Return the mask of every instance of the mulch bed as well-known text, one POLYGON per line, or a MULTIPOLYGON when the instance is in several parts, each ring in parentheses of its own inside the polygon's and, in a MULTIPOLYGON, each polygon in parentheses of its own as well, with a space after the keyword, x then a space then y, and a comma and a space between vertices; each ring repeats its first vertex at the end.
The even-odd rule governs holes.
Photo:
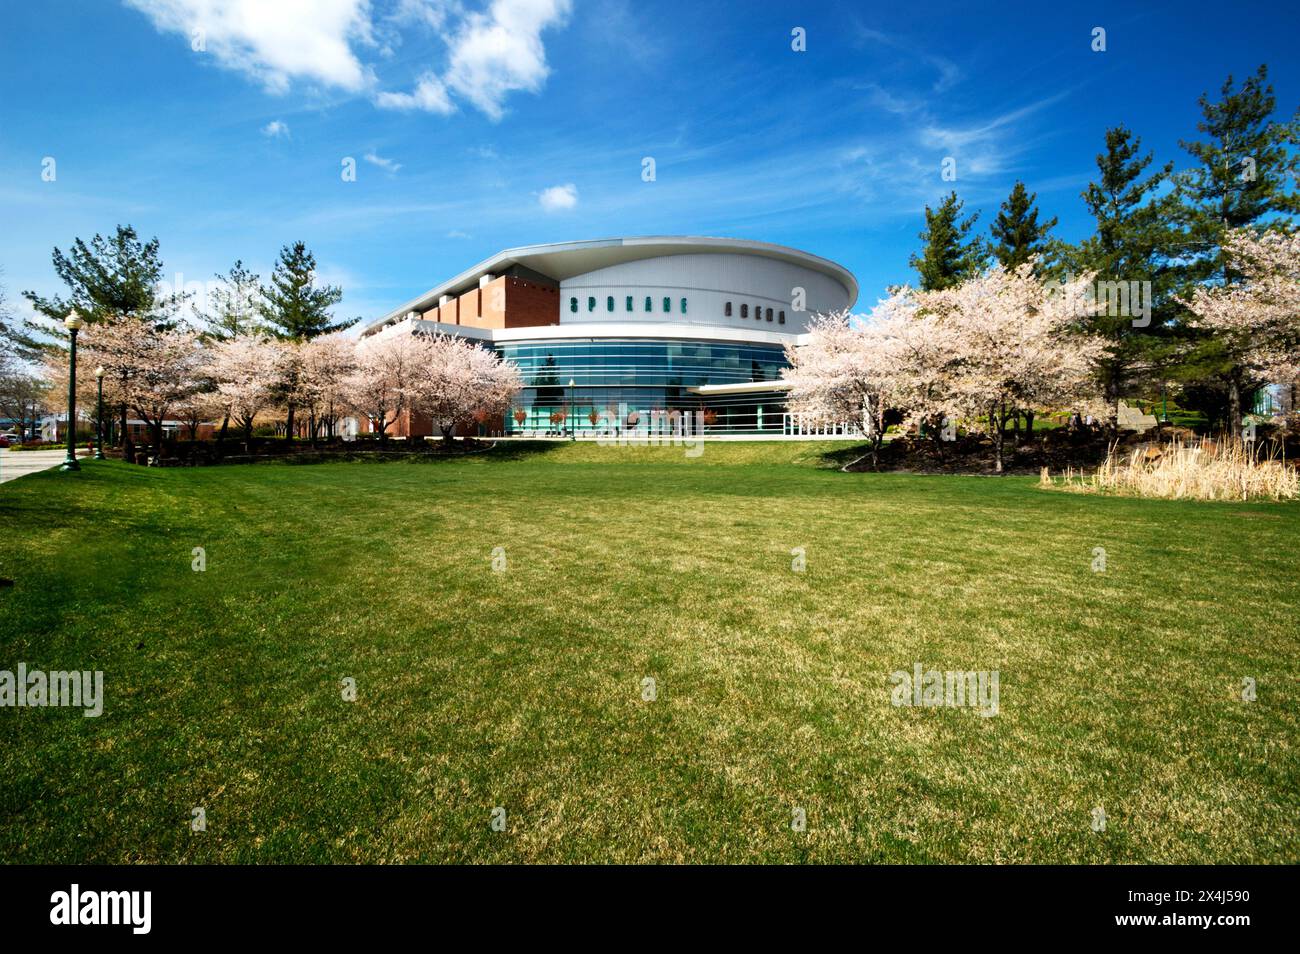
MULTIPOLYGON (((906 434, 889 441, 882 446, 877 463, 869 455, 850 463, 845 469, 852 472, 873 471, 924 474, 997 474, 993 440, 979 435, 962 436, 953 441, 940 441, 906 434)), ((1109 443, 1104 431, 1096 428, 1082 428, 1071 431, 1063 428, 1039 433, 1034 440, 1016 444, 1011 433, 1006 436, 1003 451, 1003 474, 1038 475, 1045 465, 1055 474, 1070 469, 1095 469, 1107 456, 1109 443)), ((1175 437, 1190 438, 1192 432, 1174 428, 1165 428, 1160 432, 1153 430, 1146 433, 1122 432, 1119 439, 1121 449, 1152 442, 1163 443, 1175 437)))

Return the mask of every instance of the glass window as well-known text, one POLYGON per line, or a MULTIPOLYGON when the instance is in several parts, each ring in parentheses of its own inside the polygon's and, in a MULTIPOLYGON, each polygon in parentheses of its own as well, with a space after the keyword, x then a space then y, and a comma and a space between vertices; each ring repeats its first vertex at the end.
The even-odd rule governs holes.
POLYGON ((626 297, 626 311, 630 312, 634 310, 633 300, 633 296, 630 295, 626 297))
POLYGON ((780 324, 785 324, 786 320, 784 309, 779 312, 778 320, 780 324))
POLYGON ((647 312, 651 312, 653 309, 652 300, 652 296, 646 296, 644 310, 647 312))
POLYGON ((683 297, 680 300, 680 311, 683 315, 687 313, 687 298, 683 297))
POLYGON ((614 311, 615 306, 614 303, 614 296, 607 296, 607 311, 611 312, 614 311))
POLYGON ((732 316, 732 301, 726 301, 724 308, 724 316, 728 317, 732 316))
POLYGON ((571 297, 569 303, 571 312, 578 312, 578 299, 575 297, 571 297))
POLYGON ((743 303, 742 302, 741 309, 741 318, 748 318, 748 305, 743 303))
POLYGON ((663 310, 666 314, 671 311, 671 299, 665 296, 663 299, 663 310))
POLYGON ((769 307, 766 310, 766 320, 769 322, 773 321, 773 309, 769 307))
POLYGON ((596 304, 596 300, 594 296, 589 296, 587 304, 589 312, 594 310, 596 304))

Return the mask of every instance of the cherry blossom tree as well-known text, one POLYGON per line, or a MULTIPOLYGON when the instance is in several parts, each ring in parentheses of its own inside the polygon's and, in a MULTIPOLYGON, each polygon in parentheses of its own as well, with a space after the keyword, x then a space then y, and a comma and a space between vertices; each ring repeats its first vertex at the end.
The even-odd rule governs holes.
POLYGON ((257 335, 244 335, 210 343, 210 373, 216 383, 216 398, 222 410, 243 432, 245 453, 250 452, 252 428, 257 414, 275 404, 284 374, 287 347, 283 343, 257 335))
POLYGON ((476 413, 488 417, 503 415, 522 386, 522 380, 517 367, 511 362, 502 360, 497 354, 464 339, 440 334, 422 338, 412 383, 409 404, 411 410, 429 416, 441 431, 445 441, 450 441, 456 427, 474 422, 476 413))
POLYGON ((1294 382, 1300 374, 1300 233, 1265 232, 1260 235, 1248 229, 1229 231, 1223 245, 1229 271, 1243 276, 1239 283, 1198 288, 1183 303, 1192 314, 1190 325, 1210 332, 1222 349, 1227 365, 1226 374, 1232 427, 1239 433, 1242 426, 1242 397, 1248 383, 1262 380, 1283 383, 1294 382))
POLYGON ((298 405, 308 412, 309 432, 313 444, 321 432, 331 437, 340 410, 345 405, 344 384, 355 365, 355 343, 338 331, 302 342, 296 346, 300 356, 300 367, 298 405))
POLYGON ((880 302, 859 328, 845 312, 814 320, 808 344, 790 351, 791 409, 820 423, 866 419, 877 450, 883 435, 886 409, 897 409, 908 424, 927 427, 938 438, 944 427, 959 418, 976 427, 982 417, 994 445, 996 470, 1003 470, 1003 427, 1009 409, 1068 405, 1079 407, 1094 399, 1091 371, 1101 352, 1101 343, 1080 331, 1079 318, 1090 306, 1085 292, 1090 276, 1056 287, 1040 282, 1030 262, 1011 270, 1000 265, 953 288, 919 292, 905 285, 880 302))
POLYGON ((409 406, 417 369, 421 364, 425 351, 426 339, 402 331, 362 339, 356 343, 353 368, 342 381, 344 399, 356 411, 368 418, 382 441, 387 439, 388 429, 409 406))
POLYGON ((1054 287, 1036 279, 1032 261, 1011 270, 1000 265, 953 288, 919 294, 919 308, 955 334, 955 345, 959 359, 948 376, 949 395, 960 415, 972 421, 982 414, 987 422, 984 430, 993 441, 996 471, 1002 472, 1005 423, 1008 413, 1016 409, 1061 406, 1080 407, 1098 399, 1092 373, 1104 350, 1100 338, 1083 332, 1079 319, 1090 309, 1096 308, 1085 292, 1093 280, 1091 275, 1054 287))
POLYGON ((86 367, 102 366, 106 369, 105 382, 106 398, 134 411, 149 425, 153 438, 155 464, 161 458, 164 421, 201 389, 206 358, 196 335, 185 328, 160 329, 132 318, 104 320, 88 326, 83 337, 86 367))

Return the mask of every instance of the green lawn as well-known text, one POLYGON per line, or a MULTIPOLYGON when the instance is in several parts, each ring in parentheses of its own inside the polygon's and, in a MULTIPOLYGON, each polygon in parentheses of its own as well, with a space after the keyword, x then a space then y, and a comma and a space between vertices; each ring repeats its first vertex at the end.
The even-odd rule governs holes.
POLYGON ((1300 642, 1299 505, 1152 502, 1042 491, 1032 479, 843 474, 820 459, 828 444, 711 444, 699 460, 670 449, 551 445, 437 463, 353 463, 160 470, 87 461, 80 476, 48 472, 0 486, 0 573, 16 583, 0 592, 0 669, 104 669, 106 704, 98 720, 71 709, 0 709, 0 859, 29 862, 633 861, 904 862, 1300 862, 1300 642), (1000 713, 892 706, 890 672, 925 668, 1000 671, 1000 713), (193 807, 206 809, 207 831, 189 830, 193 807), (806 547, 807 572, 791 571, 794 547, 806 547), (489 827, 495 805, 507 809, 505 832, 489 827), (207 571, 191 570, 192 548, 206 549, 207 571), (1106 573, 1092 572, 1094 547, 1106 548, 1106 573), (1241 700, 1243 677, 1257 680, 1256 701, 1241 700), (356 679, 357 701, 342 700, 343 678, 356 679), (506 571, 493 572, 492 548, 505 548, 506 571), (794 808, 806 811, 807 831, 791 831, 794 808), (657 699, 642 701, 644 678, 656 680, 657 699), (1104 832, 1090 828, 1095 807, 1108 816, 1104 832))

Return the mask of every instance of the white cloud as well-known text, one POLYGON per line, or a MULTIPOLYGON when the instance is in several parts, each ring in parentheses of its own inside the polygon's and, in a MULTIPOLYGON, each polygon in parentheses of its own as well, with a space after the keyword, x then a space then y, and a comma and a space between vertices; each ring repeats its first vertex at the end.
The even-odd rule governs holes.
POLYGON ((363 155, 364 161, 383 169, 393 175, 402 168, 401 164, 391 159, 379 156, 373 150, 363 155))
POLYGON ((276 93, 285 93, 298 80, 352 93, 368 94, 378 108, 449 115, 457 109, 451 95, 469 103, 494 120, 501 119, 508 94, 517 91, 539 93, 549 73, 541 33, 565 23, 573 0, 492 0, 482 12, 467 11, 459 0, 390 0, 379 13, 375 0, 122 0, 148 17, 159 31, 180 34, 191 46, 202 45, 194 56, 211 56, 222 66, 245 73, 276 93), (446 66, 423 72, 410 92, 380 90, 374 68, 357 54, 362 50, 372 59, 391 58, 405 31, 413 31, 425 42, 431 32, 441 36, 447 47, 446 66))
POLYGON ((551 212, 571 209, 575 207, 578 201, 577 188, 573 183, 568 183, 551 187, 544 190, 539 194, 539 202, 544 211, 551 212))
POLYGON ((550 73, 540 35, 545 28, 561 25, 571 8, 570 0, 493 0, 486 14, 469 14, 450 42, 452 53, 444 78, 447 87, 494 120, 502 117, 505 97, 515 90, 537 93, 550 73))
POLYGON ((448 0, 399 0, 396 7, 387 19, 400 26, 411 25, 422 25, 433 30, 441 29, 446 21, 448 0))
POLYGON ((352 50, 352 42, 373 43, 368 0, 124 0, 129 5, 148 16, 160 31, 180 33, 193 46, 202 43, 203 49, 194 55, 212 55, 224 66, 246 73, 274 92, 287 92, 292 80, 303 80, 352 92, 363 91, 374 79, 352 50))
POLYGON ((433 73, 425 73, 420 78, 414 91, 410 93, 390 92, 379 92, 374 99, 375 105, 381 108, 403 111, 419 110, 444 115, 454 112, 456 108, 449 98, 445 87, 441 80, 433 73))
POLYGON ((263 135, 269 138, 290 138, 290 131, 287 124, 280 120, 273 120, 260 129, 263 135))

